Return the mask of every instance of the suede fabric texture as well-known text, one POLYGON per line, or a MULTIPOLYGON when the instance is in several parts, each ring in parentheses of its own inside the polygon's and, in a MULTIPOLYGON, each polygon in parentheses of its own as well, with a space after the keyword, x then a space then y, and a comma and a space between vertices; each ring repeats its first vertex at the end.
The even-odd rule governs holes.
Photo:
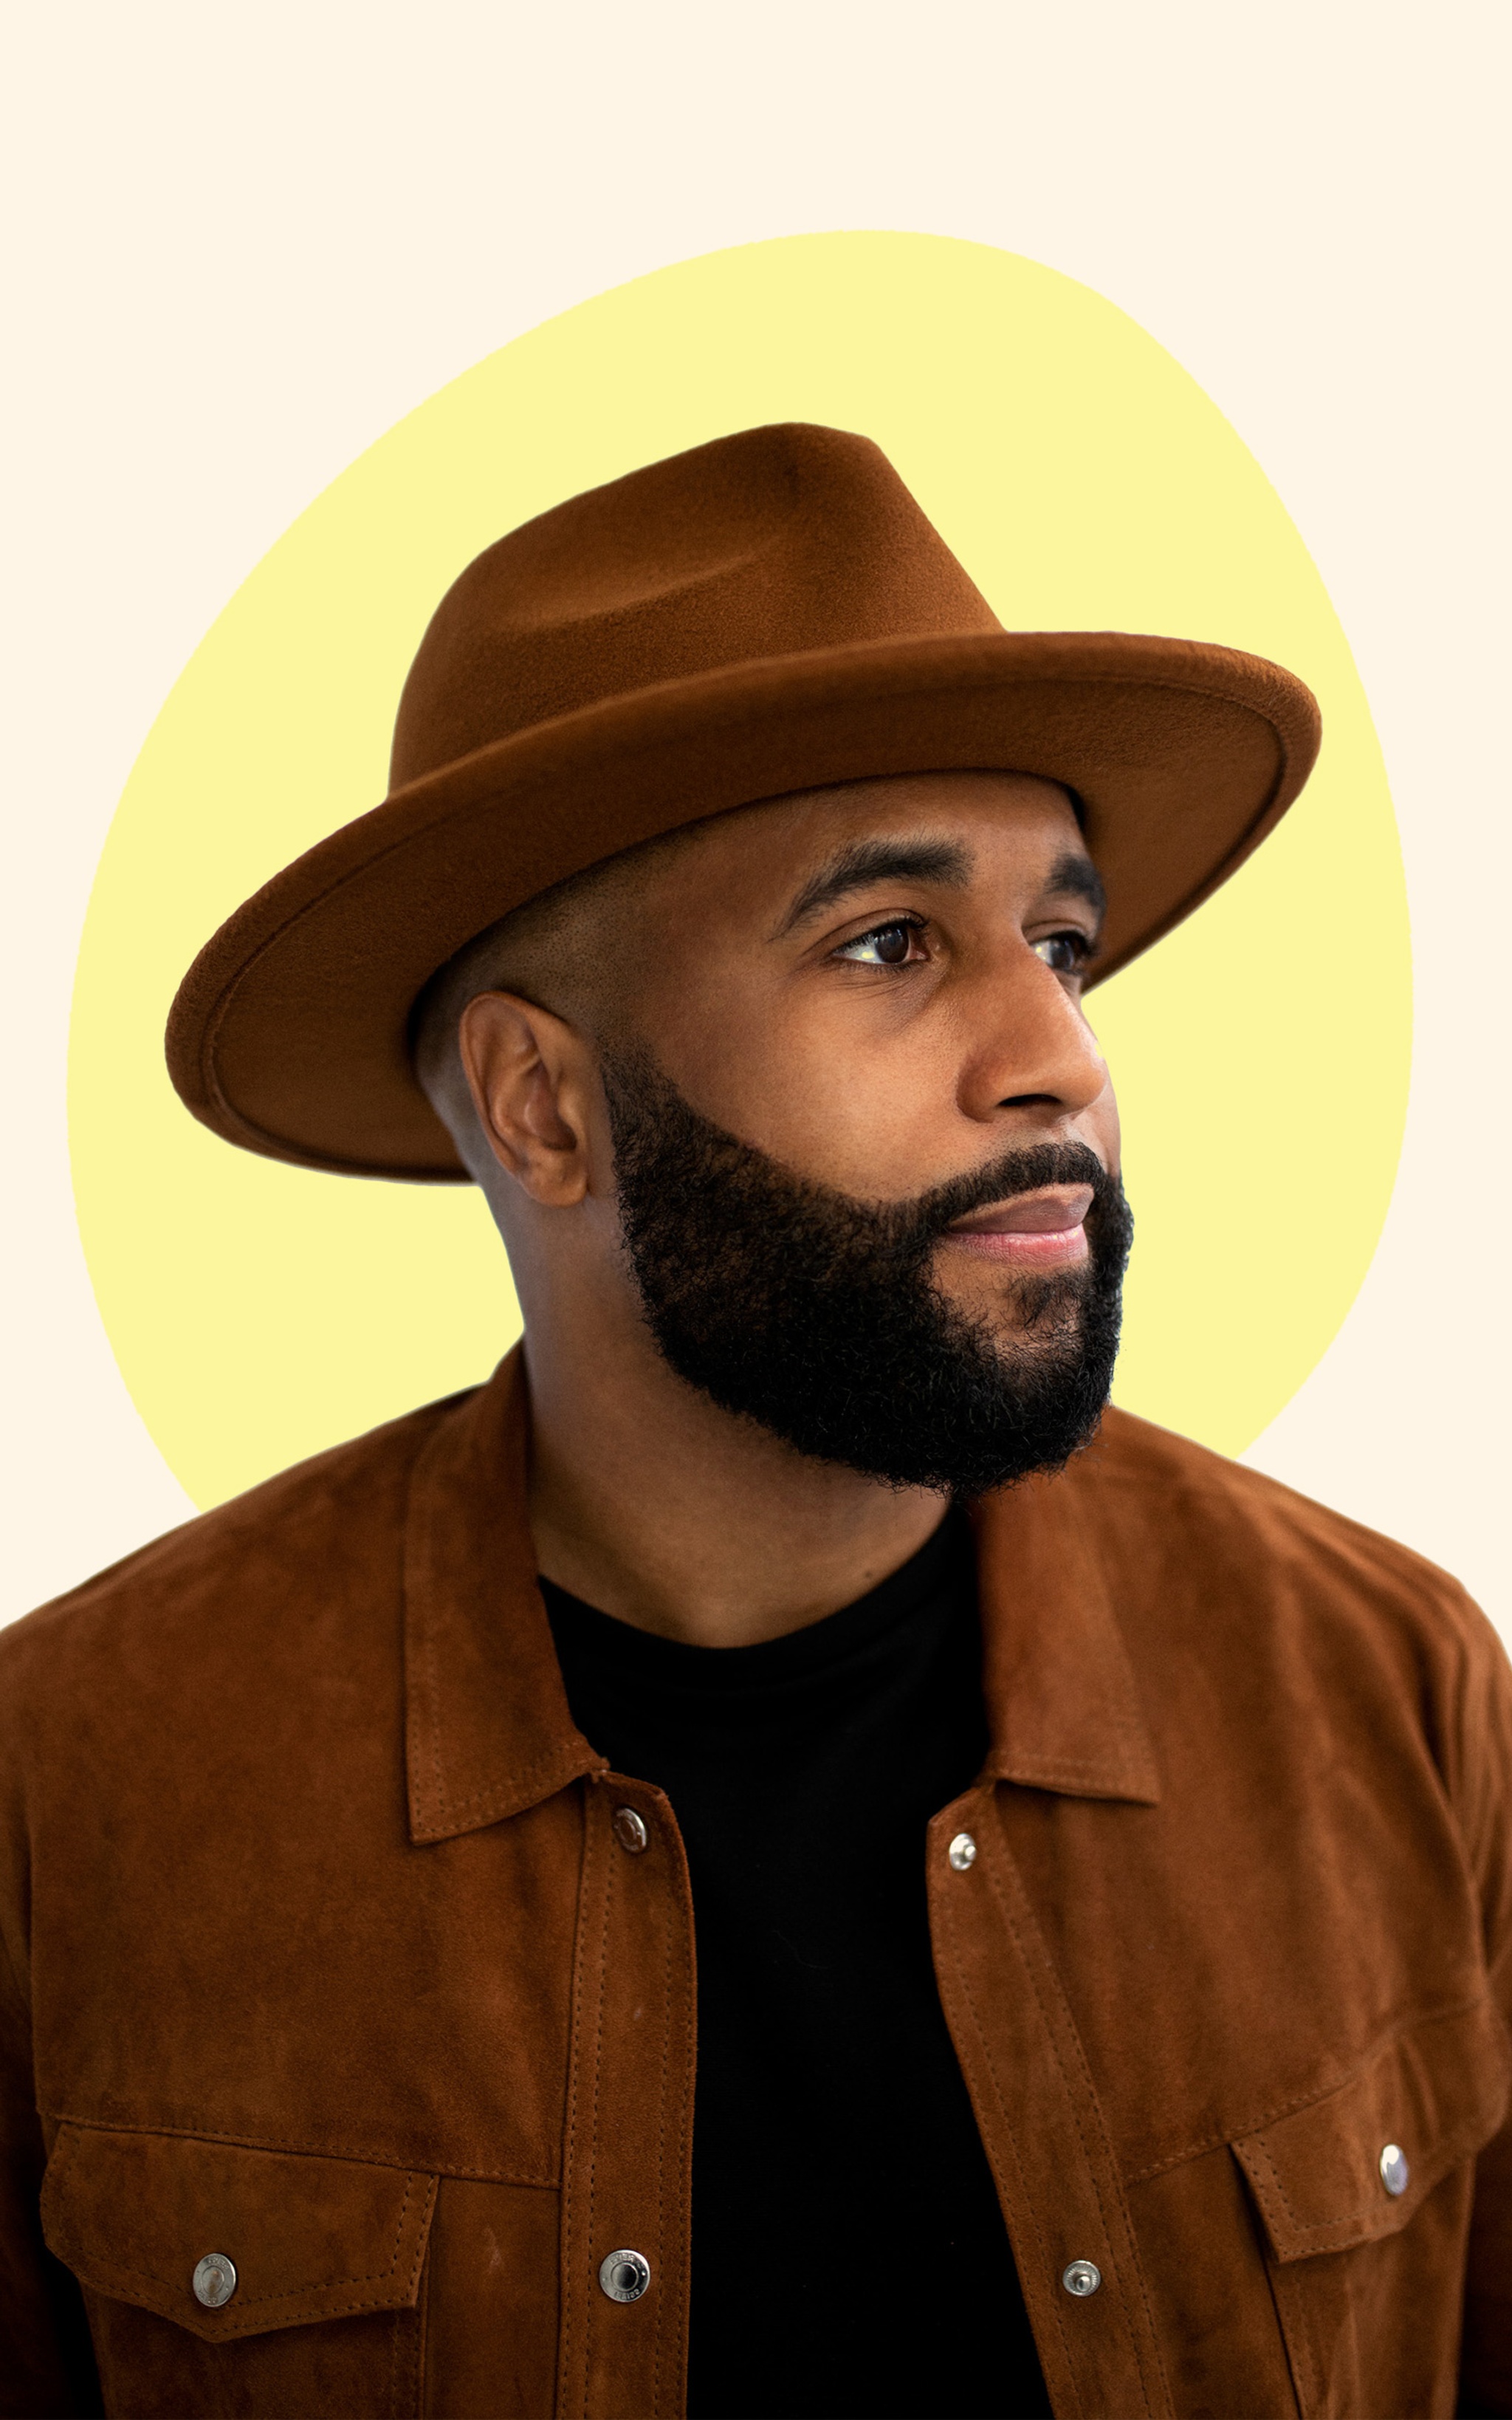
MULTIPOLYGON (((528 1402, 515 1356, 488 1386, 322 1456, 173 1534, 0 1637, 4 2194, 0 2211, 0 2408, 13 2414, 440 2414, 442 2420, 639 2420, 685 2409, 696 1985, 693 1916, 673 1808, 637 1777, 613 1775, 571 1721, 534 1575, 523 1497, 528 1402), (598 2288, 603 2257, 626 2246, 649 2259, 650 2290, 623 2305, 598 2288), (214 2251, 237 2264, 238 2288, 218 2313, 193 2300, 194 2263, 214 2251), (622 1805, 641 1813, 650 1845, 628 1854, 612 1825, 622 1805)), ((1060 2420, 1304 2414, 1311 2420, 1512 2411, 1512 2130, 1506 2122, 1512 1966, 1512 1675, 1492 1632, 1451 1581, 1401 1548, 1171 1435, 1116 1413, 1066 1472, 984 1501, 976 1512, 991 1748, 981 1777, 921 1837, 940 1994, 1001 2196, 1047 2381, 1060 2420), (1387 2141, 1407 2152, 1410 2186, 1393 2198, 1378 2166, 1387 2141), (1072 2260, 1096 2261, 1101 2290, 1076 2301, 1060 2281, 1072 2260), (964 1871, 947 1854, 961 1830, 978 1844, 964 1871)), ((781 2242, 752 2246, 752 2326, 780 2324, 781 2242)), ((906 2279, 906 2246, 879 2246, 878 2327, 906 2279)))
POLYGON ((1074 790, 1110 902, 1098 981, 1186 916, 1244 861, 1300 792, 1319 745, 1319 709, 1306 687, 1280 667, 1222 646, 1116 632, 1007 632, 875 444, 850 433, 795 424, 727 436, 573 499, 500 540, 462 573, 431 621, 400 701, 388 799, 286 867, 222 927, 184 978, 168 1027, 169 1072, 187 1107, 222 1137, 267 1156, 344 1171, 421 1180, 465 1180, 452 1141, 413 1079, 409 1014, 429 976, 479 931, 534 895, 615 854, 705 816, 795 790, 871 776, 972 768, 1040 774, 1074 790))

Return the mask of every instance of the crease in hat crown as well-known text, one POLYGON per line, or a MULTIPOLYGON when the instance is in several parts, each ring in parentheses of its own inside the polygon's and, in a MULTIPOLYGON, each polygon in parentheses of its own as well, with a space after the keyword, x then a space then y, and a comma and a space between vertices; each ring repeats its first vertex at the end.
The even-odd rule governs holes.
POLYGON ((549 509, 487 548, 455 582, 432 618, 401 696, 391 762, 391 791, 527 728, 651 684, 714 674, 743 662, 850 644, 999 630, 1003 628, 878 446, 866 438, 804 424, 744 431, 640 470, 549 509))
POLYGON ((408 1047, 410 1009, 431 974, 476 934, 544 889, 679 826, 786 792, 887 774, 981 768, 1041 774, 1076 792, 1111 900, 1101 972, 1111 971, 1186 915, 1256 847, 1301 788, 1319 745, 1318 709, 1303 684, 1279 667, 1216 644, 1121 633, 1007 631, 878 446, 858 434, 795 423, 726 435, 565 501, 490 545, 454 582, 432 616, 399 700, 388 797, 272 876, 207 943, 178 988, 166 1034, 171 1078, 194 1116, 241 1147, 309 1167, 420 1181, 466 1180, 450 1138, 417 1083, 408 1047))

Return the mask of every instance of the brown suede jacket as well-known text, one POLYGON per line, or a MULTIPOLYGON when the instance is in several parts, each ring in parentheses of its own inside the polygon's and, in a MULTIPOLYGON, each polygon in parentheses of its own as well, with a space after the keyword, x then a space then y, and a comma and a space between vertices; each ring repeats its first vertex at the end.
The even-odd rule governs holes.
MULTIPOLYGON (((684 2411, 695 2033, 693 1921, 674 1810, 640 1779, 612 1775, 571 1722, 534 1578, 523 1495, 524 1388, 510 1362, 488 1388, 327 1454, 170 1536, 0 1637, 4 2202, 0 2214, 0 2401, 9 2413, 639 2419, 684 2411), (628 2303, 600 2288, 600 2263, 627 2248, 649 2262, 650 2288, 628 2303), (196 2264, 218 2253, 236 2273, 219 2308, 195 2298, 196 2264)), ((1454 1585, 1409 1553, 1189 1444, 1116 1414, 1066 1474, 984 1503, 979 1528, 990 1756, 980 1777, 923 1838, 939 1989, 997 2184, 1058 2416, 1512 2413, 1512 2127, 1504 2128, 1512 1977, 1512 1676, 1495 1637, 1454 1585), (1100 2273, 1090 2294, 1061 2282, 1075 2262, 1100 2273)), ((770 2325, 770 2243, 752 2247, 752 2327, 770 2325)))

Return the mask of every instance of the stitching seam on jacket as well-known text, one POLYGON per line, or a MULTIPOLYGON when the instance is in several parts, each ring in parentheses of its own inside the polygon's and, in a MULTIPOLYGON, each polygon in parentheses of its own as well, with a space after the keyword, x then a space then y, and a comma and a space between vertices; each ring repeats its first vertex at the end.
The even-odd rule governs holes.
MULTIPOLYGON (((587 2264, 591 2269, 595 2239, 595 2224, 597 2149, 602 2077, 606 1970, 615 1872, 613 1858, 606 1844, 605 1874, 595 1987, 595 2018, 591 2122, 588 2159, 588 2195, 587 2264)), ((591 2380, 591 2356, 596 2311, 592 2292, 584 2279, 586 2319, 584 2337, 583 2409, 587 2412, 591 2380)), ((599 1792, 597 1797, 604 1826, 611 1821, 607 1802, 599 1792)))
MULTIPOLYGON (((684 1971, 687 1979, 681 1994, 685 2040, 677 2136, 681 2163, 688 2162, 691 2137, 691 2102, 697 2053, 696 1968, 690 1931, 687 1940, 687 1962, 684 1971)), ((676 2343, 679 2372, 686 2379, 690 2350, 688 2325, 689 2291, 686 2281, 691 2248, 687 2233, 679 2238, 686 2276, 678 2293, 676 2343)), ((680 1928, 688 1925, 691 1903, 691 1881, 687 1881, 687 1899, 686 1907, 681 1894, 685 1877, 680 1874, 677 1911, 680 1928)), ((679 2167, 679 2219, 683 2216, 682 2181, 686 2169, 679 2167)))
MULTIPOLYGON (((581 2304, 584 2377, 583 2406, 586 2410, 589 2306, 583 2300, 587 2284, 578 2278, 577 2214, 577 2162, 583 2021, 583 1987, 586 1983, 585 1929, 590 1917, 590 1891, 594 1885, 595 1799, 583 1792, 581 1855, 578 1924, 575 1945, 571 2026, 568 2055, 568 2086, 563 2164, 563 2195, 560 2215, 563 2262, 567 2271, 561 2282, 562 2333, 559 2345, 560 2387, 564 2397, 569 2382, 565 2372, 566 2356, 571 2348, 572 2313, 581 2304)), ((584 2243, 584 2269, 593 2244, 590 2231, 584 2243)))
MULTIPOLYGON (((571 1743, 564 1741, 549 1752, 512 1770, 510 1783, 462 1800, 440 1798, 437 1809, 442 1820, 505 1806, 512 1811, 524 1812, 528 1809, 517 1802, 517 1787, 527 1784, 538 1775, 551 1771, 572 1758, 571 1743)), ((563 1785, 589 1771, 596 1777, 609 1770, 607 1761, 591 1767, 569 1761, 562 1776, 563 1785)))
POLYGON ((559 2174, 538 2175, 507 2168, 484 2168, 446 2163, 409 2171, 405 2164, 373 2147, 354 2148, 272 2140, 198 2125, 152 2124, 80 2116, 50 2109, 39 2113, 70 2135, 68 2154, 55 2150, 47 2174, 59 2179, 81 2133, 119 2133, 192 2142, 223 2143, 269 2156, 347 2162, 391 2171, 506 2184, 531 2190, 559 2191, 561 2181, 559 2174))
POLYGON ((1268 2260, 1267 2267, 1272 2288, 1272 2297, 1285 2350, 1301 2391, 1297 2397, 1301 2405, 1304 2392, 1304 2416, 1325 2412, 1326 2379, 1305 2296, 1296 2290, 1298 2282, 1291 2273, 1268 2260))
POLYGON ((1090 1783, 1093 1792, 1122 1795, 1126 1790, 1142 1783, 1143 1778, 1129 1762, 1112 1763, 1098 1760, 1070 1761, 1022 1756, 1010 1749, 1004 1761, 1004 1770, 993 1776, 1027 1787, 1062 1782, 1084 1788, 1090 1783))
POLYGON ((673 1926, 670 1908, 664 1932, 663 2013, 658 2086, 658 2121, 656 2161, 656 2228, 662 2275, 655 2283, 659 2289, 656 2314, 653 2404, 657 2416, 663 2412, 662 2385, 668 2241, 666 2184, 666 2149, 669 2042, 672 2013, 673 1985, 673 1926))
MULTIPOLYGON (((558 2219, 569 2261, 575 2254, 571 2220, 573 2213, 572 2189, 575 2181, 575 2158, 578 2137, 578 2108, 580 2065, 581 2000, 578 1964, 588 1885, 590 1847, 586 1830, 592 1819, 591 1807, 583 1807, 584 1834, 579 1888, 579 1936, 575 1950, 571 2025, 568 2045, 567 2096, 564 2116, 562 2201, 558 2219)), ((576 2281, 571 2272, 561 2281, 563 2335, 576 2295, 576 2281)), ((559 2348, 559 2367, 563 2357, 559 2348)))
POLYGON ((1436 2146, 1437 2159, 1415 2179, 1412 2195, 1387 2206, 1375 2201, 1335 2218, 1309 2223, 1297 2215, 1268 2149, 1258 2142, 1252 2147, 1252 2156, 1264 2164, 1275 2195, 1298 2238, 1309 2242, 1315 2252, 1351 2247, 1360 2226, 1383 2216, 1395 2220, 1395 2225, 1381 2232, 1394 2233, 1411 2218, 1432 2187, 1427 2180, 1430 2178, 1435 2185, 1457 2163, 1457 2155, 1472 2149, 1474 2128, 1468 2123, 1436 2146), (1343 2236, 1342 2244, 1328 2240, 1343 2236))
POLYGON ((1284 2118, 1325 2102, 1358 2079, 1386 2050, 1421 2025, 1445 2022, 1489 2005, 1495 2012, 1489 1991, 1482 1991, 1472 1998, 1443 2009, 1427 2009, 1405 2017, 1348 2069, 1335 2071, 1334 2080, 1318 2089, 1309 2089, 1260 2114, 1249 2117, 1227 2130, 1219 2130, 1173 2154, 1129 2174, 1124 2180, 1128 2188, 1143 2183, 1215 2149, 1233 2147, 1284 2118))
MULTIPOLYGON (((282 2303, 340 2288, 391 2282, 397 2268, 409 2203, 416 2180, 414 2173, 408 2175, 389 2267, 369 2273, 347 2274, 319 2281, 301 2281, 298 2286, 268 2293, 238 2296, 237 2311, 282 2303)), ((176 2292, 182 2281, 119 2258, 106 2258, 110 2269, 123 2275, 140 2278, 176 2292)), ((87 2252, 69 2230, 68 2238, 86 2259, 87 2252)))
MULTIPOLYGON (((949 1920, 953 1970, 969 2014, 979 2049, 986 2062, 1002 2123, 1014 2147, 1014 2157, 1022 2177, 1023 2164, 1019 2156, 1017 2136, 991 2046, 961 1957, 953 1917, 949 1920)), ((1048 2242, 1041 2228, 1036 2201, 1026 2194, 1026 2210, 1042 2257, 1042 2268, 1047 2274, 1053 2266, 1048 2242)), ((1049 2307, 1068 2366, 1075 2374, 1075 2362, 1058 2303, 1052 2301, 1049 2307)))
MULTIPOLYGON (((1087 2171, 1099 2210, 1099 2217, 1103 2220, 1103 2234, 1112 2247, 1118 2243, 1118 2231, 1108 2224, 1108 2206, 1099 2180, 1099 2173, 1087 2139, 1087 2131, 1081 2123, 1081 2111, 1076 2106, 1076 2097, 1072 2089, 1072 2081, 1065 2071, 1050 2010, 1045 2005, 1045 1996, 1041 1990, 1041 1981, 1036 1974, 1036 1967, 1017 1921, 992 1869, 992 1858, 987 1858, 987 1874, 992 1884, 992 1891, 1011 1932, 1028 1976, 1028 1981, 1050 2042, 1050 2052, 1059 2071, 1059 2078, 1067 2088, 1067 2097, 1072 2104, 1072 2120, 1076 2128, 1076 2137, 1081 2145, 1081 2155, 1087 2163, 1087 2171)), ((1139 2281, 1139 2300, 1144 2305, 1144 2317, 1151 2329, 1151 2337, 1154 2337, 1154 2316, 1149 2308, 1149 2298, 1144 2290, 1144 2276, 1134 2264, 1134 2242, 1133 2238, 1133 2224, 1125 2224, 1122 2233, 1130 2260, 1130 2268, 1134 2268, 1139 2281)), ((1087 2094, 1096 2106, 1096 2096, 1086 2058, 1081 2053, 1081 2040, 1072 2024, 1072 2039, 1076 2048, 1076 2061, 1087 2094)), ((1139 2370, 1139 2392, 1144 2397, 1144 2407, 1149 2412, 1149 2392, 1144 2384, 1144 2365, 1134 2353, 1134 2363, 1139 2370)), ((1108 2153, 1108 2165, 1118 2184, 1118 2164, 1113 2157, 1113 2144, 1105 2144, 1105 2149, 1108 2153)))
POLYGON ((403 2312, 395 2310, 391 2328, 389 2396, 390 2409, 390 2420, 401 2420, 399 2366, 403 2312))
MULTIPOLYGON (((427 1702, 433 1779, 438 1815, 443 1821, 447 1811, 447 1794, 442 1774, 440 1746, 441 1733, 436 1624, 427 1618, 425 1624, 427 1702)), ((427 1497, 422 1515, 424 1524, 423 1540, 425 1567, 428 1574, 431 1563, 431 1507, 427 1497)), ((417 1464, 413 1481, 417 1490, 423 1484, 421 1469, 417 1464)))
MULTIPOLYGON (((1117 2247, 1120 2235, 1154 2345, 1159 2345, 1141 2270, 1135 2255, 1131 2223, 1119 2230, 1109 2224, 1109 2212, 1070 2076, 1066 2072, 1056 2028, 1020 1927, 994 1870, 994 1857, 984 1859, 990 1885, 1026 1968, 1056 2064, 1072 2107, 1072 2118, 1108 2244, 1117 2247)), ((1153 2417, 1145 2374, 1145 2364, 1135 2348, 1134 2358, 1144 2409, 1153 2417)), ((1091 2080, 1072 2028, 1082 2078, 1087 2093, 1096 2103, 1091 2080)), ((1109 2169, 1118 2177, 1110 2143, 1106 2146, 1109 2169)), ((989 1810, 995 1820, 995 1807, 989 1810)))

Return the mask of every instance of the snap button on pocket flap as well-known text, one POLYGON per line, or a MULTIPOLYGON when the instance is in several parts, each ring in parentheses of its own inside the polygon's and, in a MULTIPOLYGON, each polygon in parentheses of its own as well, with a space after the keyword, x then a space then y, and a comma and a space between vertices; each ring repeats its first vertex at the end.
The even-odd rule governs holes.
POLYGON ((1468 2009, 1424 2021, 1374 2052, 1338 2088, 1232 2143, 1263 2218, 1275 2257, 1282 2263, 1350 2247, 1397 2232, 1451 2168, 1484 2147, 1500 2125, 1507 2102, 1508 2048, 1500 2017, 1489 1998, 1468 2009))
POLYGON ((406 2306, 415 2300, 437 2188, 435 2177, 362 2162, 249 2149, 198 2139, 64 2125, 59 2133, 40 2196, 43 2229, 50 2249, 88 2287, 107 2296, 149 2309, 208 2340, 246 2335, 347 2314, 406 2306))

